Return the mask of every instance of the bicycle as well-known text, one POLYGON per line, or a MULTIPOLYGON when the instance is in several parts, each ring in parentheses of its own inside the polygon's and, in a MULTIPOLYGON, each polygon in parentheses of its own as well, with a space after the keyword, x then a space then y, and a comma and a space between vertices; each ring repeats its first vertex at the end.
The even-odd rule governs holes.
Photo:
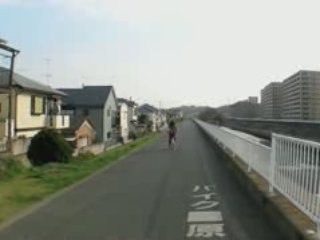
POLYGON ((170 142, 169 143, 169 147, 171 150, 175 150, 176 145, 175 147, 176 143, 175 138, 171 138, 170 142))

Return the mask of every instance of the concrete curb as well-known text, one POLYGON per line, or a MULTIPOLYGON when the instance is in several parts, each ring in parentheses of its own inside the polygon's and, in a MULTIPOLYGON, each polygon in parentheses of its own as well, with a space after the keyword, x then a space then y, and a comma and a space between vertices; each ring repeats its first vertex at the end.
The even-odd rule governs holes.
POLYGON ((137 147, 139 148, 133 150, 127 154, 122 156, 113 162, 112 162, 101 168, 95 171, 91 174, 84 178, 50 195, 43 200, 39 202, 32 205, 26 209, 19 213, 18 213, 12 217, 0 224, 0 231, 1 231, 15 223, 24 218, 53 201, 63 195, 69 192, 83 184, 89 181, 95 177, 107 171, 118 164, 120 164, 122 160, 123 160, 131 156, 142 149, 142 148, 146 147, 151 144, 152 144, 152 140, 156 140, 158 138, 156 138, 149 141, 140 147, 137 147))
MULTIPOLYGON (((285 239, 296 240, 312 240, 319 239, 315 235, 311 235, 307 234, 305 230, 299 225, 297 219, 295 219, 290 215, 276 203, 273 196, 268 193, 268 184, 261 176, 253 172, 249 173, 247 172, 247 168, 243 162, 238 158, 233 155, 231 151, 226 148, 220 143, 213 139, 212 136, 203 129, 197 124, 202 133, 208 138, 208 140, 214 143, 214 147, 224 155, 226 160, 228 167, 239 181, 244 188, 252 197, 261 209, 266 215, 275 225, 278 229, 285 237, 285 239), (256 181, 253 180, 258 178, 262 178, 265 184, 261 183, 259 187, 256 181)), ((315 227, 310 219, 309 225, 313 225, 313 229, 315 227)), ((291 207, 296 209, 288 200, 287 203, 293 206, 291 207)), ((279 193, 276 193, 277 196, 283 196, 279 193)))

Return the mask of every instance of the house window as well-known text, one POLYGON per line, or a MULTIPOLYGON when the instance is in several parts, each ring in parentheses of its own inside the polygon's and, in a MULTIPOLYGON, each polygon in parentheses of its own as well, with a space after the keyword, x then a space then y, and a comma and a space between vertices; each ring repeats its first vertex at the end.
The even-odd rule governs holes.
POLYGON ((62 126, 65 126, 65 116, 64 115, 60 116, 62 117, 62 126))
POLYGON ((117 111, 113 110, 112 112, 111 121, 112 127, 116 127, 117 125, 117 111))
POLYGON ((107 139, 111 138, 111 132, 107 132, 107 139))
POLYGON ((107 116, 110 117, 111 113, 111 109, 109 107, 107 111, 107 116))
POLYGON ((44 114, 46 109, 45 108, 45 98, 37 96, 31 96, 31 114, 34 115, 39 115, 44 114))

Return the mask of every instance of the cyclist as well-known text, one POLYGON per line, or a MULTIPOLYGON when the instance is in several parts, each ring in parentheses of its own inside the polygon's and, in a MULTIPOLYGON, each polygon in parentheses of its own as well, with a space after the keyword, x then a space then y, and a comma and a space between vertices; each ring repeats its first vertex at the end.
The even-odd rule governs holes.
POLYGON ((168 133, 169 137, 169 147, 173 146, 172 145, 172 139, 175 143, 176 142, 176 138, 177 132, 176 123, 172 120, 170 120, 169 125, 169 129, 168 133))

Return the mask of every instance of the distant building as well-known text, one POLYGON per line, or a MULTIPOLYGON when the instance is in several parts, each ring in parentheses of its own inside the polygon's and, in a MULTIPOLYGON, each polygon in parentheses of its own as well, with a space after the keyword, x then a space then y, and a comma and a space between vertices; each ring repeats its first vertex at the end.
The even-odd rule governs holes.
POLYGON ((127 105, 127 121, 128 131, 130 132, 134 132, 135 130, 135 126, 137 123, 137 111, 136 111, 138 104, 135 102, 134 101, 122 98, 117 98, 118 104, 123 104, 127 105))
POLYGON ((316 71, 311 71, 301 70, 283 81, 283 99, 282 114, 282 118, 287 119, 312 120, 320 120, 320 72, 316 71))
POLYGON ((248 99, 248 101, 249 103, 258 104, 258 97, 254 96, 250 96, 248 99))
POLYGON ((148 104, 144 104, 140 106, 137 109, 139 115, 146 115, 148 119, 148 122, 149 120, 151 124, 152 122, 151 129, 153 131, 154 131, 158 130, 161 125, 159 110, 153 106, 148 104))
POLYGON ((120 136, 121 137, 123 142, 125 142, 128 140, 129 136, 129 126, 130 122, 128 118, 128 111, 129 107, 126 102, 122 101, 120 102, 118 99, 118 124, 120 136))
POLYGON ((276 119, 277 119, 281 118, 282 100, 282 83, 278 82, 273 82, 264 87, 261 91, 261 96, 262 116, 263 118, 276 119))

